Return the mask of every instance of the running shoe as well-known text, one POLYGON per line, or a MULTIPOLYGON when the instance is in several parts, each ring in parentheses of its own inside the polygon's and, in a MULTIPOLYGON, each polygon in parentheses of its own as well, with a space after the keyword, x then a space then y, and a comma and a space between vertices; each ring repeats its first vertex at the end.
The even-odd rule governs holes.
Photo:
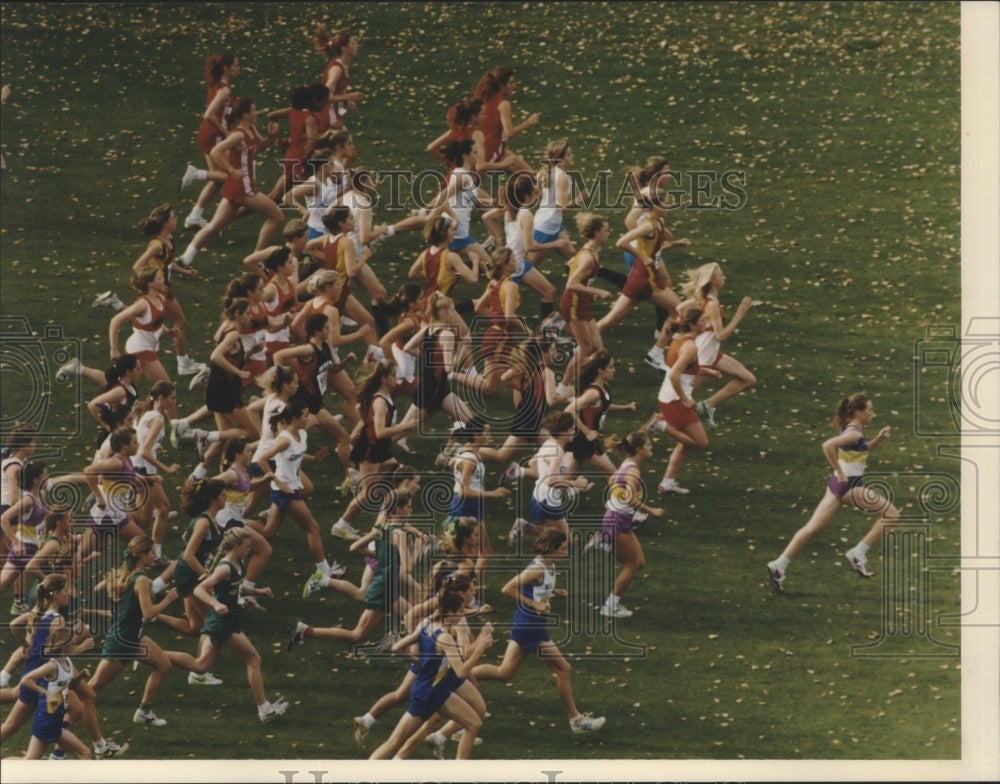
POLYGON ((210 672, 199 674, 192 671, 189 674, 187 680, 188 684, 193 685, 201 685, 212 686, 221 685, 223 681, 210 672))
POLYGON ((772 561, 767 563, 766 567, 768 571, 770 584, 775 591, 780 594, 784 593, 782 585, 785 578, 785 573, 779 567, 776 561, 772 561))
POLYGON ((262 724, 266 724, 285 713, 289 707, 289 703, 284 698, 280 698, 275 702, 266 702, 258 708, 258 717, 262 724))
MULTIPOLYGON (((189 383, 189 390, 194 390, 199 386, 207 384, 210 374, 210 368, 203 366, 202 368, 192 372, 194 373, 193 377, 189 383)), ((186 373, 179 371, 184 376, 186 373)))
POLYGON ((167 721, 159 717, 152 711, 143 711, 141 708, 136 710, 133 716, 133 723, 140 725, 158 727, 167 725, 167 721))
POLYGON ((100 743, 93 744, 94 758, 99 759, 115 758, 124 755, 130 747, 128 743, 120 745, 112 741, 103 738, 100 743))
POLYGON ((560 332, 566 325, 565 319, 561 316, 560 312, 554 310, 540 323, 539 330, 542 332, 560 332))
POLYGON ((663 357, 663 352, 661 351, 650 350, 645 356, 644 360, 646 364, 661 372, 666 372, 670 369, 665 363, 663 357))
POLYGON ((660 493, 670 493, 682 495, 687 494, 691 491, 678 485, 676 481, 672 478, 661 481, 657 488, 660 493))
POLYGON ((91 307, 112 306, 118 298, 117 294, 113 290, 108 290, 98 295, 92 302, 91 307))
POLYGON ((322 589, 322 585, 321 581, 323 576, 323 572, 317 571, 308 579, 303 589, 302 594, 304 600, 317 593, 322 589))
POLYGON ((355 745, 359 750, 363 750, 365 747, 368 730, 363 721, 363 717, 355 717, 353 720, 354 727, 352 735, 355 745))
POLYGON ((339 579, 344 577, 348 572, 348 568, 346 565, 342 565, 335 561, 331 561, 330 570, 329 574, 331 578, 339 579))
POLYGON ((598 730, 605 724, 605 717, 594 717, 591 713, 579 715, 570 720, 570 725, 571 729, 574 734, 581 734, 598 730))
POLYGON ((58 368, 55 377, 58 382, 65 382, 70 375, 80 375, 82 371, 82 364, 78 358, 74 358, 69 361, 58 368))
POLYGON ((595 549, 606 552, 609 552, 611 548, 610 543, 605 537, 602 530, 597 530, 591 534, 582 552, 585 554, 595 549))
POLYGON ((198 181, 198 169, 188 162, 180 184, 180 191, 198 181))
POLYGON ((856 553, 853 548, 845 552, 845 556, 857 573, 864 578, 870 578, 874 575, 866 569, 866 557, 856 553))
POLYGON ((204 430, 196 429, 194 433, 196 447, 199 458, 203 459, 206 452, 210 444, 209 439, 209 432, 204 430))
POLYGON ((240 607, 244 610, 250 612, 266 612, 266 608, 257 601, 255 597, 247 595, 249 596, 241 596, 238 601, 240 607))
POLYGON ((513 547, 516 541, 525 534, 524 528, 531 524, 523 518, 517 518, 514 522, 508 534, 508 546, 513 547))
POLYGON ((715 408, 708 405, 706 401, 699 401, 695 407, 695 411, 704 422, 706 427, 711 431, 715 431, 717 429, 717 425, 714 419, 715 408))
POLYGON ((402 638, 398 631, 389 631, 375 647, 374 653, 379 654, 389 653, 392 649, 392 647, 402 638))
POLYGON ((331 534, 340 538, 346 539, 351 541, 359 539, 361 535, 351 524, 343 520, 339 520, 331 527, 331 534))
POLYGON ((300 621, 297 621, 296 625, 289 637, 286 646, 286 650, 290 652, 296 643, 300 645, 304 643, 304 633, 308 626, 300 621))
POLYGON ((435 759, 442 760, 444 759, 444 741, 438 737, 437 732, 432 732, 426 736, 425 741, 431 748, 432 753, 435 759))
POLYGON ((500 476, 498 482, 498 487, 503 487, 506 483, 515 481, 517 478, 518 463, 516 461, 512 461, 504 472, 500 476))
POLYGON ((633 611, 629 610, 619 603, 617 606, 612 607, 605 603, 601 608, 600 613, 602 616, 610 618, 628 618, 633 616, 633 611))

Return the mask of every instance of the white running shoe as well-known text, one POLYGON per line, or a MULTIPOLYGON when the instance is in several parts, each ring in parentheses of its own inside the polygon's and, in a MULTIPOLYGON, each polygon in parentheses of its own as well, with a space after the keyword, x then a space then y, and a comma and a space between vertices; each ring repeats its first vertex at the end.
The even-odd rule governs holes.
POLYGON ((496 247, 496 241, 492 235, 487 238, 481 246, 486 253, 491 253, 496 247))
POLYGON ((870 578, 874 575, 866 569, 866 557, 858 554, 855 552, 854 547, 845 553, 845 556, 855 570, 862 578, 870 578))
POLYGON ((670 369, 665 363, 662 351, 651 350, 645 355, 644 360, 646 364, 661 372, 666 372, 670 369))
POLYGON ((192 671, 189 674, 187 680, 188 684, 193 685, 201 685, 212 686, 221 685, 223 681, 210 672, 199 674, 192 671))
POLYGON ((262 724, 266 724, 285 713, 289 707, 289 703, 284 698, 280 698, 275 702, 266 702, 258 708, 258 717, 262 724))
POLYGON ((635 511, 632 516, 632 521, 633 527, 639 527, 648 521, 649 517, 648 513, 640 511, 635 511))
POLYGON ((582 552, 585 554, 595 549, 605 552, 610 552, 611 548, 611 543, 604 535, 603 530, 597 530, 591 534, 582 552))
POLYGON ((203 458, 210 444, 209 439, 209 432, 204 430, 196 429, 193 433, 195 440, 196 448, 199 458, 203 458))
POLYGON ((699 401, 695 407, 695 411, 704 422, 706 427, 711 431, 715 431, 717 429, 717 425, 714 419, 715 408, 708 405, 706 401, 699 401))
POLYGON ((642 430, 648 433, 653 432, 666 432, 666 422, 658 412, 651 416, 649 420, 641 426, 642 430))
POLYGON ((112 306, 115 301, 118 300, 117 294, 113 290, 108 290, 98 295, 93 301, 91 307, 112 306))
POLYGON ((81 375, 83 366, 79 358, 73 358, 58 368, 55 377, 58 382, 65 382, 70 375, 81 375))
POLYGON ((130 747, 128 743, 120 745, 112 741, 106 739, 102 739, 102 743, 93 743, 94 758, 97 759, 115 758, 124 755, 130 747))
POLYGON ((498 487, 503 487, 506 483, 515 481, 517 478, 517 473, 519 464, 515 461, 512 461, 504 472, 500 476, 498 482, 498 487))
POLYGON ((260 604, 254 596, 241 596, 238 601, 240 607, 244 610, 250 612, 267 612, 266 608, 260 604))
POLYGON ((605 717, 595 717, 589 713, 579 715, 570 720, 570 725, 571 729, 574 734, 580 734, 595 731, 601 728, 605 723, 605 717))
POLYGON ((687 494, 691 491, 678 485, 675 479, 671 478, 661 481, 657 488, 660 493, 670 493, 682 495, 687 494))
POLYGON ((513 547, 516 541, 525 534, 524 527, 530 525, 530 522, 523 518, 517 518, 514 522, 509 532, 508 539, 508 546, 513 547))
POLYGON ((181 440, 187 437, 190 427, 185 419, 169 419, 170 428, 169 439, 171 445, 174 449, 178 448, 181 440))
POLYGON ((633 616, 633 611, 629 610, 619 603, 619 604, 611 608, 606 602, 601 608, 600 613, 602 616, 610 618, 628 618, 633 616))
POLYGON ((194 166, 188 163, 181 180, 180 191, 198 181, 198 174, 199 170, 194 166))
POLYGON ((304 633, 308 626, 301 621, 297 621, 296 625, 289 637, 286 646, 286 650, 290 652, 296 644, 301 645, 304 643, 304 633))
POLYGON ((344 577, 348 572, 348 568, 346 565, 342 565, 335 560, 330 563, 330 570, 329 574, 331 578, 340 579, 344 577))
POLYGON ((425 741, 431 748, 432 753, 435 759, 442 760, 444 759, 444 741, 439 739, 436 732, 432 732, 426 736, 425 741))
POLYGON ((767 563, 766 567, 769 574, 769 581, 771 586, 777 593, 782 594, 784 593, 782 585, 785 578, 785 572, 779 568, 777 561, 772 561, 767 563))
POLYGON ((202 228, 208 225, 208 221, 202 216, 194 216, 189 214, 185 219, 184 226, 187 229, 198 228, 202 228))
POLYGON ((342 520, 338 520, 331 528, 331 534, 340 538, 352 541, 360 538, 360 534, 349 522, 342 520))
POLYGON ((539 333, 555 333, 560 331, 565 327, 566 323, 559 310, 554 310, 539 324, 539 333))
POLYGON ((159 727, 167 724, 166 720, 159 717, 152 711, 144 712, 141 708, 136 710, 133 716, 133 722, 139 725, 159 727))
POLYGON ((186 376, 199 374, 203 370, 207 369, 207 365, 204 363, 195 361, 189 358, 183 359, 178 359, 177 368, 178 366, 178 375, 186 376))
MULTIPOLYGON (((450 739, 455 742, 460 742, 465 733, 465 728, 461 728, 453 733, 450 739)), ((478 746, 483 743, 483 739, 477 735, 474 740, 474 746, 478 746)))
POLYGON ((198 387, 207 384, 210 374, 210 369, 207 367, 203 367, 199 370, 195 371, 194 375, 189 383, 189 390, 194 390, 198 387))
POLYGON ((365 748, 367 732, 369 728, 364 725, 363 717, 355 717, 353 720, 354 727, 352 735, 355 745, 359 750, 363 750, 365 748))

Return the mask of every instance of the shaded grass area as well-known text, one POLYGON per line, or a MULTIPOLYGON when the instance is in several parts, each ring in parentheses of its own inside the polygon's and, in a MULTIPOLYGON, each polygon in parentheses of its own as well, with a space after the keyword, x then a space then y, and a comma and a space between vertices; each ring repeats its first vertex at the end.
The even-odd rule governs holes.
MULTIPOLYGON (((443 129, 446 106, 463 97, 486 69, 506 61, 516 69, 515 117, 540 110, 543 122, 511 143, 532 161, 551 138, 569 137, 585 179, 606 168, 614 180, 651 154, 667 154, 691 202, 692 172, 709 172, 715 198, 722 171, 746 175, 743 209, 676 209, 668 222, 692 246, 667 258, 676 283, 685 268, 716 260, 727 270, 723 304, 731 307, 745 294, 761 300, 724 348, 757 374, 758 387, 724 406, 708 454, 692 458, 681 477, 691 496, 666 498, 667 517, 639 529, 648 562, 626 600, 639 611, 612 634, 590 606, 602 600, 615 569, 596 560, 571 559, 565 615, 577 702, 609 720, 593 738, 570 735, 546 667, 529 662, 509 685, 483 686, 491 714, 474 757, 500 759, 952 759, 960 756, 958 659, 920 657, 926 641, 905 639, 899 656, 884 660, 852 657, 851 647, 879 640, 887 612, 954 613, 959 603, 957 574, 935 571, 928 600, 912 608, 876 580, 859 581, 841 556, 871 522, 847 510, 793 562, 785 598, 769 594, 763 568, 818 502, 827 473, 820 449, 837 399, 863 388, 894 435, 869 463, 909 519, 930 521, 929 546, 934 555, 958 554, 958 504, 927 505, 920 489, 935 476, 959 473, 928 433, 950 432, 948 369, 913 364, 927 325, 959 323, 959 41, 956 3, 534 4, 254 4, 206 5, 3 5, 2 72, 14 93, 3 109, 2 313, 26 318, 34 332, 59 324, 63 338, 45 343, 48 360, 76 340, 87 364, 105 364, 107 314, 88 308, 93 295, 112 286, 126 299, 126 273, 144 245, 135 223, 164 199, 185 214, 196 194, 175 191, 186 160, 197 161, 194 137, 203 106, 202 63, 210 52, 232 49, 244 64, 236 94, 254 96, 261 111, 285 106, 291 86, 317 78, 325 64, 308 40, 315 21, 357 29, 363 46, 352 68, 352 84, 368 96, 351 122, 362 165, 433 169, 422 148, 443 129)), ((99 713, 110 737, 130 740, 135 758, 352 758, 351 719, 402 677, 403 665, 315 643, 284 653, 285 637, 298 616, 318 624, 352 623, 361 609, 338 597, 302 604, 300 586, 311 570, 297 529, 287 523, 264 579, 276 592, 267 615, 247 617, 246 630, 263 655, 268 694, 284 693, 294 705, 280 723, 259 727, 238 661, 224 655, 213 670, 227 682, 217 689, 197 689, 172 673, 156 708, 171 723, 158 730, 130 725, 146 673, 124 674, 101 697, 99 713)), ((252 217, 233 226, 198 256, 199 282, 180 282, 192 356, 207 360, 223 287, 253 245, 259 223, 252 217)), ((642 306, 605 340, 617 358, 616 401, 638 400, 638 413, 610 416, 606 432, 628 433, 652 412, 660 377, 640 360, 651 342, 652 314, 642 306)), ((51 385, 46 424, 55 435, 41 449, 56 472, 78 470, 90 455, 94 431, 79 404, 95 391, 72 383, 51 385)), ((331 557, 347 560, 346 544, 325 533, 342 506, 339 470, 328 463, 309 470, 318 488, 311 502, 331 557)), ((399 236, 380 247, 376 270, 391 291, 421 248, 417 237, 399 236)), ((527 555, 498 560, 486 584, 498 627, 511 614, 498 589, 527 555)), ((37 381, 4 372, 3 418, 41 391, 37 381)), ((430 474, 443 419, 434 433, 411 439, 415 464, 430 474)), ((512 512, 497 508, 487 520, 499 557, 512 512)), ((595 490, 573 522, 581 531, 599 520, 602 500, 595 490)), ((657 481, 673 444, 659 438, 645 479, 657 481)), ((257 179, 269 186, 278 172, 276 155, 262 154, 257 179)), ((192 649, 194 642, 153 627, 152 635, 166 646, 192 649)), ((400 714, 397 707, 371 730, 378 743, 400 714)), ((182 412, 200 402, 184 385, 179 394, 182 412)), ((543 268, 561 286, 562 267, 551 257, 543 268)), ((958 635, 934 627, 932 638, 956 646, 958 635)), ((618 233, 626 210, 604 207, 618 233)), ((535 292, 524 292, 523 313, 537 313, 535 292)), ((3 750, 19 752, 28 737, 24 729, 3 750)), ((188 468, 195 452, 184 448, 176 458, 188 468)), ((0 631, 3 652, 11 650, 10 633, 0 631)), ((623 267, 610 250, 604 263, 623 267)))

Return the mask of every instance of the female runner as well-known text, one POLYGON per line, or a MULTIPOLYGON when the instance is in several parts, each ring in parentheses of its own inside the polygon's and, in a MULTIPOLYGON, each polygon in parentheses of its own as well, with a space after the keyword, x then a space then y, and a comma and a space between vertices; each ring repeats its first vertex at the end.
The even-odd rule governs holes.
POLYGON ((680 333, 671 343, 666 359, 667 371, 658 394, 658 413, 648 422, 644 429, 653 429, 666 431, 678 441, 670 457, 664 476, 657 489, 660 493, 688 494, 689 490, 678 485, 676 477, 685 461, 689 449, 705 450, 709 444, 708 437, 695 410, 696 402, 691 395, 695 376, 700 373, 719 377, 719 372, 710 368, 699 368, 698 355, 695 339, 704 330, 705 322, 702 311, 696 308, 686 308, 681 311, 678 321, 671 325, 671 331, 680 333))
POLYGON ((519 286, 523 283, 537 291, 540 296, 540 315, 543 327, 553 312, 556 288, 529 260, 528 254, 553 250, 562 253, 573 246, 567 237, 562 236, 551 242, 537 243, 534 238, 534 218, 530 207, 537 203, 540 195, 533 173, 519 172, 508 179, 501 196, 505 242, 505 246, 513 252, 517 265, 512 280, 519 286))
POLYGON ((417 643, 420 657, 415 678, 410 689, 410 705, 388 740, 375 750, 368 759, 390 759, 398 750, 400 758, 405 758, 410 754, 399 750, 406 743, 410 750, 423 740, 421 730, 429 729, 426 723, 434 714, 439 713, 459 724, 465 731, 459 744, 456 759, 468 759, 482 724, 482 714, 477 706, 486 711, 484 704, 467 678, 492 642, 492 624, 485 624, 477 638, 466 650, 463 656, 452 627, 464 620, 465 594, 471 590, 471 585, 463 582, 464 592, 447 588, 439 594, 439 605, 433 616, 393 646, 394 651, 404 650, 417 643))
POLYGON ((599 255, 610 234, 609 221, 602 216, 586 213, 576 215, 577 228, 586 241, 580 251, 570 260, 566 286, 560 300, 560 312, 570 332, 577 341, 577 349, 567 364, 561 383, 560 391, 573 387, 581 362, 603 349, 602 335, 594 316, 592 306, 595 299, 611 299, 611 293, 594 285, 602 268, 599 255))
POLYGON ((278 135, 278 126, 273 122, 268 124, 268 137, 262 136, 256 128, 256 107, 253 99, 241 98, 235 104, 231 115, 235 126, 227 136, 212 148, 211 155, 213 160, 227 175, 222 191, 222 199, 210 223, 199 230, 186 249, 180 260, 183 265, 190 267, 196 255, 214 235, 218 233, 236 218, 239 210, 252 211, 262 214, 265 220, 259 232, 256 249, 260 250, 267 246, 272 235, 281 225, 284 219, 280 209, 274 201, 257 190, 255 182, 255 158, 257 151, 278 135))
POLYGON ((404 436, 417 426, 417 421, 395 424, 397 410, 392 396, 397 384, 395 363, 390 360, 372 363, 359 380, 358 407, 362 417, 353 437, 350 460, 359 466, 360 476, 359 490, 341 516, 332 526, 330 534, 354 541, 361 536, 352 524, 358 513, 367 508, 377 507, 381 495, 373 490, 379 482, 397 463, 391 452, 392 441, 404 436))
POLYGON ((167 590, 163 599, 157 603, 153 601, 150 579, 144 574, 153 564, 155 557, 152 540, 143 534, 129 540, 121 567, 110 571, 106 580, 106 588, 109 595, 117 604, 115 615, 104 642, 101 659, 88 685, 98 694, 117 677, 129 662, 135 661, 149 665, 153 670, 146 680, 139 707, 133 715, 133 722, 142 726, 159 727, 167 724, 166 720, 156 715, 152 706, 171 668, 171 663, 167 655, 153 639, 143 633, 143 623, 152 620, 177 598, 177 591, 172 588, 167 590))
POLYGON ((510 98, 516 86, 510 66, 500 66, 483 75, 474 91, 474 97, 482 100, 485 113, 482 126, 484 140, 482 152, 484 169, 501 169, 510 174, 531 169, 521 157, 506 146, 508 141, 539 122, 539 113, 530 114, 521 124, 514 125, 510 98))
MULTIPOLYGON (((691 244, 687 239, 675 240, 662 221, 668 212, 667 192, 663 189, 650 190, 649 196, 640 195, 639 200, 648 210, 648 215, 617 241, 616 247, 624 251, 632 251, 640 263, 632 265, 622 292, 610 310, 598 323, 599 330, 603 332, 620 323, 639 302, 649 300, 673 313, 681 300, 671 287, 671 280, 662 262, 657 258, 657 254, 675 247, 685 247, 691 244)), ((667 344, 662 335, 657 340, 657 346, 662 347, 667 344)))
POLYGON ((635 401, 625 404, 613 404, 608 384, 615 378, 615 362, 610 352, 602 348, 591 356, 585 364, 580 377, 580 391, 567 408, 577 418, 577 432, 566 448, 570 456, 567 471, 571 474, 576 472, 582 463, 587 462, 596 469, 609 476, 615 472, 615 466, 607 456, 601 443, 601 433, 607 413, 614 411, 636 411, 637 405, 635 401))
POLYGON ((567 538, 563 530, 548 528, 539 535, 534 545, 537 555, 525 569, 505 584, 501 592, 517 604, 509 640, 501 665, 481 664, 472 669, 472 676, 477 680, 500 680, 508 682, 532 652, 537 650, 537 657, 548 665, 555 675, 556 688, 568 717, 571 730, 576 734, 596 731, 605 724, 605 718, 578 712, 571 685, 571 667, 548 634, 546 616, 551 612, 551 596, 567 597, 568 593, 563 589, 556 589, 556 564, 567 554, 567 538))
POLYGON ((327 342, 336 371, 331 371, 328 376, 329 384, 344 401, 343 414, 353 427, 361 420, 357 405, 357 389, 345 369, 356 357, 352 352, 342 360, 339 354, 340 347, 369 336, 373 332, 371 324, 363 323, 355 332, 345 333, 341 331, 341 309, 346 298, 338 276, 334 270, 323 269, 310 277, 307 290, 315 296, 298 311, 291 325, 291 333, 300 340, 307 340, 305 324, 310 317, 319 314, 327 316, 328 331, 327 342))
MULTIPOLYGON (((136 432, 139 448, 132 461, 137 473, 149 477, 159 475, 174 476, 181 467, 176 463, 165 464, 158 457, 167 429, 168 419, 166 413, 168 406, 176 404, 176 389, 170 381, 160 381, 152 386, 147 402, 138 404, 134 412, 137 419, 136 432)), ((162 546, 171 505, 161 482, 148 484, 149 493, 145 501, 137 510, 136 518, 144 530, 151 530, 154 547, 160 567, 168 563, 162 556, 162 546)))
POLYGON ((291 399, 279 412, 272 416, 268 424, 276 434, 271 446, 260 454, 257 463, 262 475, 269 471, 268 461, 273 458, 275 462, 270 488, 271 504, 263 534, 269 540, 276 536, 287 513, 306 533, 308 548, 315 564, 315 570, 341 578, 347 570, 335 561, 331 564, 326 558, 318 524, 303 499, 304 484, 300 474, 301 463, 305 460, 317 461, 325 458, 329 450, 322 446, 314 455, 307 455, 307 433, 305 429, 309 412, 305 403, 297 399, 291 399))
MULTIPOLYGON (((172 335, 175 328, 163 326, 166 313, 166 284, 161 274, 154 268, 149 268, 132 276, 131 283, 140 296, 133 304, 116 313, 109 323, 110 356, 113 362, 121 356, 118 346, 121 327, 127 321, 131 323, 132 331, 125 344, 125 353, 134 354, 141 365, 143 374, 151 383, 170 379, 158 356, 160 337, 165 334, 172 335)), ((169 410, 171 418, 177 418, 176 403, 169 410)))
POLYGON ((207 83, 206 108, 197 136, 197 147, 205 157, 206 169, 199 169, 189 164, 182 179, 182 188, 196 181, 206 181, 194 207, 184 221, 184 228, 200 228, 208 225, 203 216, 204 210, 225 181, 226 175, 213 158, 211 152, 214 146, 227 137, 233 100, 233 95, 230 82, 239 74, 239 61, 235 54, 228 52, 211 56, 206 63, 205 78, 207 83))
POLYGON ((245 564, 253 545, 248 530, 240 528, 225 532, 214 558, 207 568, 207 575, 193 587, 194 596, 209 609, 202 626, 197 658, 182 652, 168 652, 171 663, 190 671, 189 682, 200 674, 211 675, 207 671, 217 659, 223 648, 228 649, 244 662, 248 681, 261 723, 266 724, 286 712, 290 703, 282 697, 271 703, 266 697, 261 669, 261 657, 243 630, 241 624, 240 593, 271 598, 273 594, 269 587, 248 589, 243 584, 245 564))
MULTIPOLYGON (((246 500, 254 489, 266 485, 273 476, 270 472, 257 477, 250 475, 253 463, 254 445, 243 438, 233 438, 227 442, 224 452, 226 469, 214 478, 225 486, 225 505, 215 517, 222 532, 241 527, 249 533, 251 540, 251 552, 243 582, 246 588, 253 589, 272 553, 272 548, 262 534, 263 527, 258 521, 245 519, 246 500)), ((260 611, 265 610, 249 591, 240 598, 240 606, 247 610, 260 611)))
POLYGON ((823 453, 833 470, 823 497, 808 522, 795 533, 780 556, 767 564, 770 582, 776 592, 783 593, 783 584, 789 562, 808 542, 825 529, 843 506, 847 504, 863 511, 877 512, 879 517, 868 532, 856 545, 845 552, 845 556, 857 573, 865 579, 874 575, 867 569, 867 553, 899 519, 899 510, 877 490, 862 486, 861 482, 870 451, 890 437, 890 427, 884 427, 870 442, 865 439, 863 429, 871 424, 875 416, 871 399, 865 393, 857 393, 841 400, 836 410, 835 424, 840 430, 839 434, 821 444, 823 453))
POLYGON ((321 80, 329 90, 328 111, 317 114, 318 128, 320 134, 329 128, 338 129, 344 128, 344 116, 357 108, 357 102, 364 99, 364 94, 357 91, 348 91, 349 81, 349 67, 359 48, 358 38, 348 31, 341 31, 331 37, 323 26, 319 26, 314 33, 314 45, 318 52, 331 58, 324 70, 321 80))
POLYGON ((652 455, 652 447, 648 434, 643 431, 635 431, 622 440, 615 437, 609 440, 609 446, 625 455, 625 459, 609 480, 609 491, 606 502, 606 509, 600 534, 603 540, 613 544, 616 557, 622 563, 622 567, 615 579, 612 590, 603 604, 600 612, 602 616, 614 618, 625 618, 633 616, 633 612, 620 603, 621 598, 645 562, 643 551, 633 529, 650 516, 662 518, 664 511, 659 507, 652 507, 643 502, 645 486, 641 476, 642 463, 652 455))
POLYGON ((166 303, 165 318, 172 324, 175 349, 177 356, 178 376, 194 375, 205 367, 203 363, 194 361, 187 355, 186 318, 171 286, 171 273, 175 272, 187 278, 196 278, 196 271, 173 263, 175 246, 172 235, 177 225, 177 217, 170 204, 164 203, 154 209, 139 225, 150 240, 145 250, 132 267, 133 275, 151 267, 158 270, 166 284, 165 299, 166 303))
POLYGON ((350 435, 329 410, 324 399, 330 383, 329 378, 331 373, 340 372, 339 363, 335 363, 332 349, 328 342, 329 334, 329 320, 326 315, 319 313, 306 318, 304 330, 308 337, 307 341, 303 344, 284 349, 275 354, 274 360, 277 365, 294 364, 298 373, 300 382, 294 396, 315 418, 316 423, 325 434, 334 440, 336 453, 346 472, 353 467, 350 458, 350 435))
MULTIPOLYGON (((724 401, 753 387, 756 382, 756 377, 736 359, 720 351, 720 344, 731 336, 753 303, 750 297, 743 298, 729 323, 724 325, 724 317, 718 295, 725 284, 726 277, 718 263, 710 263, 688 273, 690 281, 682 287, 683 293, 691 299, 696 307, 702 309, 708 321, 706 328, 695 340, 699 354, 699 366, 713 368, 733 379, 707 399, 700 400, 696 409, 710 430, 717 429, 714 417, 716 407, 724 401)), ((698 376, 695 381, 693 392, 697 392, 704 382, 705 376, 698 376)))

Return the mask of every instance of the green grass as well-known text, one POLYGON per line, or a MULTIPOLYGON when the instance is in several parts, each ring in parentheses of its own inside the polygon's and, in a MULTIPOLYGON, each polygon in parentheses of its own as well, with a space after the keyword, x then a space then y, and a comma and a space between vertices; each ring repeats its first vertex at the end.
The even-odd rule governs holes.
MULTIPOLYGON (((159 202, 169 199, 183 216, 196 194, 175 192, 185 161, 197 160, 194 139, 205 91, 199 76, 206 54, 231 48, 244 64, 236 89, 266 110, 284 106, 291 86, 317 78, 325 62, 310 48, 311 25, 331 13, 360 32, 362 49, 352 68, 352 85, 369 95, 350 124, 365 166, 431 168, 423 147, 443 129, 446 106, 464 96, 486 68, 508 61, 516 70, 515 116, 540 110, 543 121, 511 144, 531 160, 551 138, 569 137, 585 177, 607 168, 615 178, 650 154, 665 153, 676 171, 745 171, 747 203, 741 210, 676 210, 669 225, 693 244, 667 259, 676 282, 685 268, 719 260, 728 276, 722 303, 731 309, 744 294, 761 300, 725 348, 757 374, 757 388, 725 405, 708 454, 693 457, 682 476, 691 496, 666 499, 667 517, 640 529, 648 563, 626 600, 640 610, 611 637, 587 607, 608 588, 595 563, 571 563, 569 614, 583 624, 566 643, 579 705, 609 718, 594 737, 570 736, 546 668, 529 663, 508 686, 490 682, 482 688, 491 712, 476 759, 769 760, 956 759, 961 756, 959 659, 922 657, 926 642, 909 637, 887 660, 852 656, 852 647, 876 640, 896 597, 876 580, 856 580, 841 556, 871 522, 847 510, 793 562, 784 598, 769 593, 763 568, 819 501, 827 471, 820 450, 836 400, 859 389, 868 392, 893 435, 870 462, 908 518, 930 521, 930 554, 954 558, 959 552, 959 506, 923 512, 918 490, 937 473, 958 477, 957 462, 937 453, 947 438, 922 435, 946 425, 947 377, 925 369, 914 386, 913 350, 928 325, 959 324, 959 7, 945 3, 707 4, 339 4, 331 6, 278 4, 127 6, 3 5, 2 72, 14 93, 3 109, 2 312, 27 318, 34 332, 59 324, 89 364, 105 364, 107 313, 88 308, 95 293, 113 286, 125 298, 127 271, 144 243, 134 224, 159 202)), ((214 670, 227 684, 217 689, 192 688, 172 673, 156 707, 171 723, 155 732, 129 723, 146 673, 125 674, 101 695, 99 712, 110 737, 131 740, 133 758, 355 759, 349 721, 399 680, 401 664, 356 657, 343 647, 311 643, 287 655, 281 648, 295 617, 321 624, 353 623, 361 608, 335 597, 304 606, 298 592, 311 569, 295 526, 285 526, 264 581, 276 590, 268 615, 247 618, 246 629, 262 654, 268 694, 284 693, 294 704, 283 721, 260 728, 237 660, 224 655, 214 670)), ((222 289, 254 242, 259 222, 250 217, 213 240, 198 259, 199 282, 180 284, 193 357, 207 359, 222 289)), ((639 401, 636 415, 612 415, 605 432, 627 433, 653 409, 659 376, 640 361, 650 341, 651 311, 643 306, 605 340, 619 360, 615 399, 639 401)), ((90 453, 93 431, 79 405, 94 389, 52 385, 46 424, 56 434, 42 448, 54 471, 78 471, 90 453)), ((344 560, 347 546, 325 533, 341 507, 339 468, 310 469, 318 489, 310 505, 323 527, 329 555, 344 560)), ((377 271, 391 290, 419 251, 418 238, 401 235, 380 248, 377 271)), ((958 572, 935 572, 925 609, 930 619, 959 610, 958 572)), ((4 426, 41 388, 5 370, 4 426)), ((525 557, 499 561, 487 584, 498 624, 511 615, 498 588, 525 557)), ((434 438, 414 438, 417 465, 430 473, 434 438)), ((658 480, 672 444, 660 438, 646 478, 658 480)), ((277 172, 274 153, 265 152, 257 179, 270 186, 277 172)), ((594 492, 575 524, 600 518, 600 497, 594 492)), ((378 744, 401 714, 397 707, 371 731, 378 744)), ((166 647, 194 647, 156 627, 152 634, 166 647)), ((509 512, 488 519, 494 538, 506 534, 509 512)), ((25 729, 4 746, 4 755, 19 753, 28 738, 25 729)), ((957 631, 931 627, 934 639, 957 646, 957 631)), ((191 411, 199 400, 184 385, 180 409, 191 411)), ((535 294, 524 292, 524 313, 537 313, 535 294)), ((564 278, 552 258, 544 267, 558 285, 564 278)), ((619 233, 625 209, 606 210, 619 233)), ((0 630, 0 652, 12 649, 10 633, 0 630)), ((610 250, 604 263, 622 267, 610 250)))

